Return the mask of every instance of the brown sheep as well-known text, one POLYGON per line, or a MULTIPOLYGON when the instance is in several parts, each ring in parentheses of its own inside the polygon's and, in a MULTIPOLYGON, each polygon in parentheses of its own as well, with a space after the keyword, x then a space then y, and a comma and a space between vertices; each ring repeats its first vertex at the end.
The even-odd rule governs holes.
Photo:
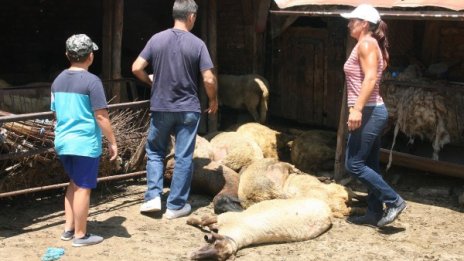
POLYGON ((254 205, 242 212, 235 212, 224 213, 216 217, 207 216, 200 219, 195 217, 191 217, 187 220, 187 224, 203 228, 205 226, 214 231, 210 237, 204 236, 209 244, 199 249, 191 254, 190 258, 194 260, 212 259, 215 260, 226 260, 235 254, 238 250, 247 246, 269 243, 278 243, 302 241, 312 239, 327 231, 331 226, 331 213, 330 209, 325 202, 317 199, 277 199, 260 202, 254 205))
POLYGON ((243 207, 247 208, 256 203, 266 200, 280 198, 315 198, 320 199, 327 203, 331 209, 334 216, 340 218, 351 214, 358 209, 353 209, 348 206, 351 202, 352 197, 356 195, 349 189, 336 183, 325 184, 315 177, 300 171, 290 164, 272 159, 264 159, 254 162, 241 173, 238 191, 238 196, 243 207))
POLYGON ((256 74, 240 75, 230 75, 222 74, 218 76, 218 92, 220 104, 236 109, 247 109, 248 111, 256 122, 265 123, 268 108, 269 88, 269 84, 267 80, 261 76, 256 74), (258 111, 258 105, 259 107, 259 114, 258 111))
POLYGON ((302 133, 294 139, 291 148, 291 162, 299 169, 305 172, 315 172, 323 170, 333 170, 334 164, 336 141, 336 133, 331 131, 315 130, 311 130, 302 133))
MULTIPOLYGON (((242 208, 239 202, 237 193, 238 189, 239 176, 238 173, 224 165, 217 162, 212 161, 213 155, 213 149, 207 140, 197 135, 193 160, 194 168, 191 186, 193 192, 214 196, 213 202, 215 213, 218 214, 229 211, 241 211, 242 208)), ((171 148, 171 153, 167 156, 164 176, 167 184, 169 184, 172 179, 173 170, 175 162, 173 150, 171 148)))

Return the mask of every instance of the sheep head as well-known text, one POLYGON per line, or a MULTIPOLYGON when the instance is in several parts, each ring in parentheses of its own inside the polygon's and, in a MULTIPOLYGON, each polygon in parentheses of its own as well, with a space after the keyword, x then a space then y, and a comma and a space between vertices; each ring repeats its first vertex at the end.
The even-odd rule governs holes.
POLYGON ((217 260, 221 261, 229 259, 232 256, 237 252, 237 245, 233 239, 229 237, 218 234, 214 232, 208 235, 205 235, 205 239, 209 244, 191 253, 190 258, 192 260, 206 260, 204 259, 213 260, 217 260))

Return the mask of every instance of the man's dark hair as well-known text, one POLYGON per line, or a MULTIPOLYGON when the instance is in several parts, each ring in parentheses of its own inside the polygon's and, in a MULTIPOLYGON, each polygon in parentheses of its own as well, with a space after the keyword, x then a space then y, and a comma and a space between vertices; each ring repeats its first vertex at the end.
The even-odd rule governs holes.
POLYGON ((79 55, 68 52, 67 51, 66 55, 71 63, 80 63, 84 61, 89 57, 90 53, 88 53, 83 55, 79 55))
POLYGON ((188 15, 197 13, 198 6, 194 0, 177 0, 174 2, 173 9, 173 19, 176 20, 186 21, 188 15))

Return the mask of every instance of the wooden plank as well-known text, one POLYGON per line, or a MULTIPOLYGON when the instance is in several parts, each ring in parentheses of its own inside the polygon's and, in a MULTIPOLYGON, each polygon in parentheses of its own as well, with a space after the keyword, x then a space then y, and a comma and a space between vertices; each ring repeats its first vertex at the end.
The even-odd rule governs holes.
MULTIPOLYGON (((405 167, 428 172, 432 172, 438 174, 460 178, 464 178, 464 165, 447 162, 443 161, 439 161, 404 153, 395 151, 392 151, 392 164, 405 167)), ((390 151, 386 149, 380 149, 380 161, 384 163, 388 163, 390 151)))
POLYGON ((424 64, 431 64, 435 62, 438 54, 439 46, 441 37, 437 37, 440 35, 441 23, 438 21, 425 21, 425 28, 422 43, 422 60, 424 64))
POLYGON ((315 45, 315 54, 314 58, 315 64, 314 72, 313 99, 313 117, 312 121, 319 126, 323 126, 323 107, 326 102, 324 99, 324 92, 326 89, 326 78, 324 77, 326 69, 326 64, 325 47, 326 43, 325 39, 321 39, 319 43, 315 45))

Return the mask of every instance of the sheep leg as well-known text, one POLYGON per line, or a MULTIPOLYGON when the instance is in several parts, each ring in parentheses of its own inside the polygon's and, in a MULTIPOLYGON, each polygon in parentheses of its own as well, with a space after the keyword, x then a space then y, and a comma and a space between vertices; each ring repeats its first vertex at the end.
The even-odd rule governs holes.
POLYGON ((257 109, 257 102, 251 101, 252 100, 247 100, 246 105, 246 107, 248 111, 252 116, 255 122, 260 122, 260 118, 257 109))

